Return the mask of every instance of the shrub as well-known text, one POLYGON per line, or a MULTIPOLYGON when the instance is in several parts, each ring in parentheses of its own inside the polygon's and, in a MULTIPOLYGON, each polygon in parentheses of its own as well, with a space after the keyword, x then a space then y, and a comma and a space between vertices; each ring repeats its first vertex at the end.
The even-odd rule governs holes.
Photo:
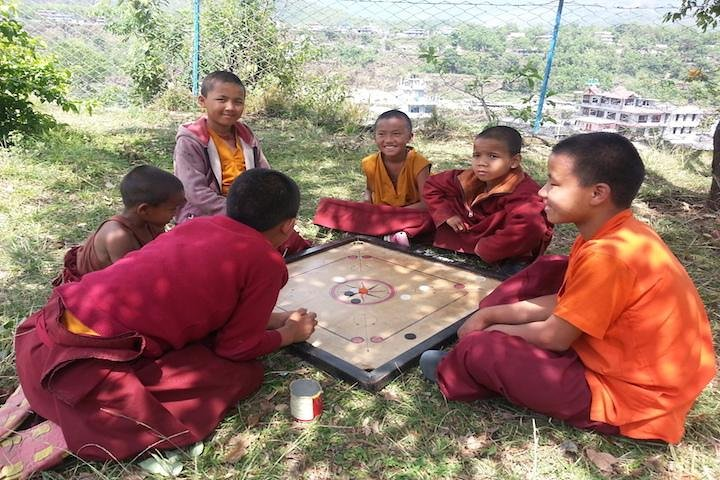
POLYGON ((33 102, 34 98, 43 103, 55 103, 65 111, 78 111, 77 105, 67 98, 70 73, 56 65, 52 56, 38 53, 40 45, 39 41, 30 37, 16 19, 17 11, 13 4, 4 0, 0 0, 0 141, 7 144, 10 133, 17 132, 31 134, 41 133, 56 124, 51 116, 37 111, 33 102))

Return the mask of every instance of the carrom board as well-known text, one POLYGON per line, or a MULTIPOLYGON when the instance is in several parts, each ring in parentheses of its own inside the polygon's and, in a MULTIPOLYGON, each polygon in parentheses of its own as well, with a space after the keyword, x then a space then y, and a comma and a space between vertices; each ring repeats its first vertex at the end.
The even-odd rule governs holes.
POLYGON ((480 273, 444 263, 399 249, 393 245, 374 238, 357 236, 310 249, 298 256, 288 259, 289 281, 280 293, 276 311, 291 311, 301 307, 317 313, 318 324, 314 333, 307 341, 293 346, 293 350, 309 361, 332 374, 371 390, 379 390, 406 368, 413 365, 422 352, 450 341, 463 321, 476 310, 480 300, 494 289, 499 282, 491 272, 480 273))

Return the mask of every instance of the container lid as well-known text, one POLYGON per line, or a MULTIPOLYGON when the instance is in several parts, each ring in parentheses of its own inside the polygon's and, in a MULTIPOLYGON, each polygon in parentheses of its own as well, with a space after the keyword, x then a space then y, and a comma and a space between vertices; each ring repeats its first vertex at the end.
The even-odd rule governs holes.
POLYGON ((297 396, 309 396, 311 397, 316 395, 322 391, 320 385, 317 381, 310 379, 296 379, 291 382, 290 386, 291 394, 297 396))

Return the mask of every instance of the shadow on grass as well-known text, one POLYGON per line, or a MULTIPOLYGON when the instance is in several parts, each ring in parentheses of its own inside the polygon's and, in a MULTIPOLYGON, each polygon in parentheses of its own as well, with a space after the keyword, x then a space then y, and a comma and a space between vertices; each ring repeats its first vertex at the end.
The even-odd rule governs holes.
MULTIPOLYGON (((499 400, 466 404, 445 401, 435 387, 424 382, 415 370, 403 374, 380 393, 366 392, 328 376, 283 351, 268 357, 266 381, 259 393, 238 405, 238 413, 227 417, 216 434, 205 442, 211 447, 198 460, 199 477, 220 478, 236 474, 236 478, 404 478, 528 478, 534 461, 538 464, 537 478, 554 478, 562 471, 569 478, 598 478, 602 476, 583 453, 587 448, 610 453, 620 459, 620 474, 636 478, 673 477, 683 472, 674 449, 579 431, 499 400), (323 383, 326 412, 315 422, 302 426, 289 420, 289 381, 300 376, 311 376, 323 383), (217 458, 227 450, 227 440, 245 430, 259 439, 249 445, 247 454, 236 463, 226 464, 217 458), (259 414, 258 423, 250 417, 259 414)), ((69 128, 59 131, 46 145, 34 146, 29 167, 50 172, 41 192, 31 201, 43 204, 26 219, 14 218, 11 227, 17 229, 16 237, 2 247, 11 264, 1 289, 9 302, 0 304, 2 315, 18 321, 43 304, 67 243, 79 242, 105 218, 120 209, 117 182, 130 167, 146 162, 170 170, 175 126, 140 129, 114 129, 100 139, 69 128), (23 221, 40 226, 48 235, 35 236, 20 226, 23 221)), ((370 138, 330 136, 303 124, 256 118, 252 124, 272 165, 296 178, 303 192, 302 217, 311 218, 319 197, 353 198, 365 187, 359 160, 375 148, 370 138)), ((701 194, 667 181, 660 172, 650 171, 642 194, 674 251, 683 248, 682 257, 693 261, 694 280, 704 285, 705 297, 718 297, 720 262, 701 232, 717 219, 695 220, 703 213, 692 209, 701 199, 701 194), (681 204, 680 199, 691 204, 689 213, 681 204)), ((689 419, 684 453, 689 457, 715 458, 711 440, 718 437, 718 427, 712 420, 718 399, 715 393, 704 397, 689 419)), ((425 252, 474 268, 487 267, 474 257, 438 250, 425 252)), ((535 179, 545 179, 545 156, 527 157, 525 165, 535 179)), ((440 162, 465 161, 464 144, 455 152, 448 149, 440 162)), ((102 469, 111 478, 112 465, 102 469)), ((0 372, 12 381, 12 371, 0 372)), ((75 469, 95 473, 89 466, 75 469)), ((9 345, 7 329, 2 344, 9 345)))

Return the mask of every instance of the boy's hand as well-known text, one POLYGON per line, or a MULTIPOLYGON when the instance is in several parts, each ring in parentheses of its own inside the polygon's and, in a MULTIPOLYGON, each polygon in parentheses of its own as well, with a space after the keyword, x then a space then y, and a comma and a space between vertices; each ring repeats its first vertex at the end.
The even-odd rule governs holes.
POLYGON ((285 325, 278 330, 282 336, 282 344, 283 346, 304 341, 312 335, 318 322, 316 316, 316 312, 308 312, 306 309, 302 308, 291 313, 287 319, 285 325))
POLYGON ((275 312, 271 313, 267 328, 269 330, 273 330, 278 329, 285 325, 288 319, 292 312, 275 312))
POLYGON ((461 338, 472 332, 483 330, 494 323, 491 319, 491 308, 483 308, 477 311, 469 318, 465 322, 458 330, 457 334, 458 338, 461 338))
POLYGON ((461 217, 456 215, 447 219, 445 223, 456 232, 460 232, 469 230, 469 225, 462 220, 461 217))

